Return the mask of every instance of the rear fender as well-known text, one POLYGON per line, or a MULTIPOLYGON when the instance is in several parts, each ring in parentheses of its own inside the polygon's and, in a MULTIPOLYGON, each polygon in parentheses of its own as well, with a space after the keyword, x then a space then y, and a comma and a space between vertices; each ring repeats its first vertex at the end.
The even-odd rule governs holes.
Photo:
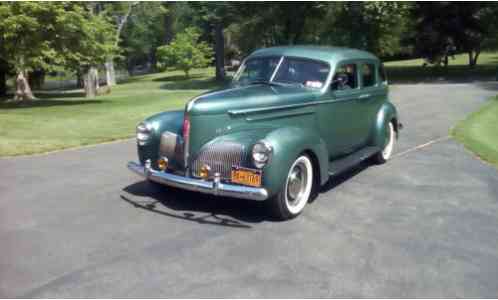
POLYGON ((384 148, 385 144, 387 140, 387 135, 385 129, 387 124, 392 121, 394 122, 394 127, 397 134, 398 132, 398 116, 397 111, 394 105, 390 102, 387 102, 382 105, 377 114, 375 121, 374 131, 372 135, 372 145, 380 148, 380 149, 384 148))

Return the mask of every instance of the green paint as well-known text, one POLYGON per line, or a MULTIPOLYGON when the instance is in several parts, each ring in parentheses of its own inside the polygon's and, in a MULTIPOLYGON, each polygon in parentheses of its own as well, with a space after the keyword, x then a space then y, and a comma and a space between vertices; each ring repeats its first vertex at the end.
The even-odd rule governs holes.
MULTIPOLYGON (((396 109, 388 100, 388 88, 386 83, 379 80, 379 76, 375 75, 376 85, 363 88, 362 73, 358 72, 358 89, 331 91, 328 85, 319 90, 296 86, 279 86, 264 84, 257 84, 246 86, 233 86, 201 95, 190 101, 185 110, 190 119, 191 127, 188 153, 192 159, 207 143, 222 143, 228 140, 237 142, 245 146, 249 154, 253 144, 262 139, 267 141, 273 146, 273 154, 271 160, 263 169, 263 184, 271 195, 277 193, 285 181, 288 170, 295 159, 303 152, 309 153, 318 162, 317 166, 322 184, 328 180, 328 166, 334 159, 350 154, 365 147, 372 146, 382 149, 386 140, 386 123, 397 119, 396 109)), ((345 62, 356 64, 359 71, 362 63, 369 63, 378 68, 380 61, 370 53, 353 49, 322 47, 278 47, 259 50, 252 54, 249 58, 257 56, 290 56, 324 61, 329 64, 333 73, 336 66, 345 62)), ((155 160, 160 134, 166 130, 181 134, 183 113, 179 112, 168 112, 154 116, 146 121, 156 124, 155 139, 147 149, 139 149, 141 162, 148 155, 155 160)), ((244 167, 254 167, 251 162, 244 167)))

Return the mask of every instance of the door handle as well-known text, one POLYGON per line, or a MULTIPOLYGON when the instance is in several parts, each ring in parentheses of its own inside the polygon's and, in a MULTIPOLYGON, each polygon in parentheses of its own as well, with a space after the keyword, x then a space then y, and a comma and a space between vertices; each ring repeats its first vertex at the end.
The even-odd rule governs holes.
POLYGON ((358 97, 360 99, 365 99, 370 98, 371 95, 369 94, 363 94, 358 97))

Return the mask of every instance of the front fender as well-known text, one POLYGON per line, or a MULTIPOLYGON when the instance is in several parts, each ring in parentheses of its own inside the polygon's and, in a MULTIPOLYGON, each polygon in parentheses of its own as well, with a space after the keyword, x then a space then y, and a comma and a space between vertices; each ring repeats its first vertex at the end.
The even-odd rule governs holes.
POLYGON ((209 143, 222 143, 227 141, 231 141, 243 144, 247 150, 248 160, 252 162, 251 151, 254 144, 263 139, 271 144, 273 148, 272 156, 269 162, 263 169, 263 185, 267 190, 270 196, 274 195, 281 189, 285 182, 290 167, 297 157, 306 150, 309 153, 319 169, 317 170, 320 177, 320 184, 324 184, 328 179, 328 152, 325 142, 314 132, 310 129, 294 127, 286 127, 282 128, 261 128, 236 132, 217 137, 209 143))
POLYGON ((306 151, 311 155, 318 169, 316 174, 320 174, 320 184, 324 184, 328 179, 328 152, 325 142, 310 128, 287 127, 274 130, 269 133, 263 138, 273 146, 273 153, 270 162, 263 168, 263 182, 270 195, 274 195, 281 189, 285 182, 290 167, 300 154, 306 151))
POLYGON ((160 113, 147 118, 144 122, 151 125, 152 129, 152 134, 150 139, 144 146, 138 145, 137 146, 138 155, 140 163, 144 164, 146 159, 150 159, 153 167, 157 167, 156 164, 158 157, 158 151, 160 142, 161 134, 166 131, 169 131, 179 135, 181 134, 183 122, 184 114, 184 110, 180 111, 169 111, 160 113))
POLYGON ((373 127, 372 127, 374 131, 372 135, 372 145, 380 148, 381 149, 384 147, 387 139, 387 135, 385 130, 386 126, 390 121, 394 121, 395 130, 398 134, 398 114, 396 109, 394 105, 390 102, 385 102, 378 111, 375 119, 375 123, 373 127))

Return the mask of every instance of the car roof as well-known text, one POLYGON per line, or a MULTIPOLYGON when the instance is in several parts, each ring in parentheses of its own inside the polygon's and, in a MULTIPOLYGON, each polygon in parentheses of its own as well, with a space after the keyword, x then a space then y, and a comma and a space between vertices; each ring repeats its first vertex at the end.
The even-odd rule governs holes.
POLYGON ((339 47, 317 46, 286 46, 282 47, 275 47, 265 48, 257 50, 250 55, 249 58, 253 57, 268 56, 290 56, 307 58, 325 61, 332 65, 340 61, 348 59, 367 59, 379 61, 379 59, 374 55, 366 51, 351 48, 339 47))

